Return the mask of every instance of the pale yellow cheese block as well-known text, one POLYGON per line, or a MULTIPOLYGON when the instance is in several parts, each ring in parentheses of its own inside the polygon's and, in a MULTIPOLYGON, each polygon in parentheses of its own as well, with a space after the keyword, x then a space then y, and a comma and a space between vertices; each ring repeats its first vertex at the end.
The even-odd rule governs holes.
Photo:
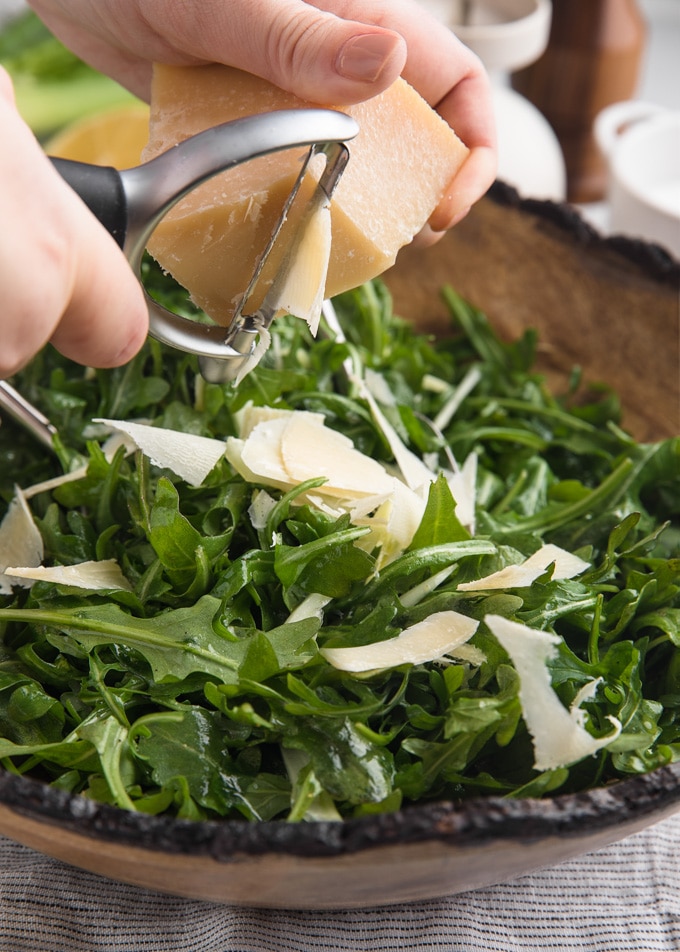
MULTIPOLYGON (((356 119, 361 131, 349 144, 350 160, 335 192, 331 207, 332 246, 324 296, 330 296, 355 287, 383 272, 394 263, 398 251, 419 232, 437 206, 469 152, 452 130, 404 80, 400 79, 386 91, 368 102, 342 108, 356 119)), ((195 303, 220 324, 228 324, 265 247, 300 168, 300 152, 286 151, 252 161, 217 176, 194 191, 168 214, 149 241, 149 252, 190 292, 195 303)), ((244 116, 273 110, 316 107, 250 74, 224 66, 179 67, 155 65, 152 89, 149 141, 142 158, 149 159, 203 129, 244 116)), ((245 312, 253 313, 264 296, 314 182, 311 178, 303 188, 277 242, 276 253, 272 255, 245 312)))

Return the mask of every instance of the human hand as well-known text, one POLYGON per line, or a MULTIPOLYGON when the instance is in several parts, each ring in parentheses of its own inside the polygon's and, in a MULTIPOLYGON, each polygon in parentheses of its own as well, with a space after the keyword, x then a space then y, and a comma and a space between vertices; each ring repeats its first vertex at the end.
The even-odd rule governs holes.
POLYGON ((101 367, 126 363, 142 345, 148 331, 148 314, 141 287, 117 245, 80 200, 62 180, 15 109, 9 75, 0 66, 0 261, 2 265, 2 305, 0 309, 0 379, 18 371, 49 339, 65 355, 81 363, 101 367))
POLYGON ((440 232, 454 225, 487 190, 496 174, 496 152, 491 93, 488 78, 479 60, 415 0, 201 0, 195 3, 174 0, 28 0, 50 29, 82 58, 144 99, 149 98, 153 61, 182 65, 219 62, 255 73, 309 101, 338 106, 366 100, 382 91, 402 74, 455 130, 472 152, 429 222, 433 232, 440 232))

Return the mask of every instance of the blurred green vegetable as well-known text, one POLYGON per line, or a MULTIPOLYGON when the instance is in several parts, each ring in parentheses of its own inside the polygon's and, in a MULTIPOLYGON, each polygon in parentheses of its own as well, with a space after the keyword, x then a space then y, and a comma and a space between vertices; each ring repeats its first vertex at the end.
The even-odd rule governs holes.
POLYGON ((19 112, 41 140, 45 140, 64 125, 107 108, 136 101, 135 97, 112 79, 96 71, 77 57, 55 38, 31 10, 10 21, 0 32, 0 61, 12 78, 19 112))

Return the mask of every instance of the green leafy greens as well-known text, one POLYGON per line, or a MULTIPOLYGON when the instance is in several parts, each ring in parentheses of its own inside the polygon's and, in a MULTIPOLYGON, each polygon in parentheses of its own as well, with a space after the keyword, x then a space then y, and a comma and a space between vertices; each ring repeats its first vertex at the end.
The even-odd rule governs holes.
MULTIPOLYGON (((484 316, 446 288, 454 335, 435 344, 393 314, 387 290, 376 281, 334 301, 345 339, 313 339, 300 321, 278 320, 270 353, 237 389, 204 383, 193 359, 150 341, 130 365, 111 371, 85 371, 46 348, 14 383, 58 425, 57 457, 49 458, 8 421, 0 428, 1 518, 19 485, 25 487, 84 466, 82 478, 35 493, 29 503, 45 545, 45 565, 115 558, 132 590, 88 591, 44 580, 0 596, 0 756, 3 767, 126 809, 196 818, 333 819, 395 809, 423 799, 460 799, 487 793, 518 797, 581 790, 675 761, 680 757, 680 564, 677 517, 680 510, 680 439, 641 446, 619 428, 617 399, 606 391, 584 395, 578 383, 558 399, 534 370, 534 333, 508 344, 497 339, 484 316), (142 418, 158 426, 220 439, 237 434, 237 414, 246 404, 315 412, 364 454, 393 468, 392 449, 356 382, 370 371, 393 397, 380 408, 404 445, 435 468, 477 456, 475 533, 459 520, 450 482, 434 476, 419 526, 406 550, 382 566, 352 519, 309 502, 318 479, 286 491, 266 487, 270 503, 262 520, 251 518, 256 488, 221 459, 199 487, 158 469, 142 454, 105 456, 95 418, 142 418), (522 709, 518 671, 484 620, 497 615, 560 638, 548 665, 552 687, 565 708, 578 704, 582 724, 596 739, 610 735, 613 721, 621 728, 595 753, 575 763, 537 771, 522 709), (456 611, 479 623, 469 643, 443 659, 354 674, 327 663, 321 650, 381 643, 438 612, 456 611), (589 564, 577 577, 558 579, 550 566, 528 586, 469 592, 457 586, 521 562, 545 544, 560 546, 589 564)), ((156 294, 179 310, 178 291, 150 273, 156 294)))

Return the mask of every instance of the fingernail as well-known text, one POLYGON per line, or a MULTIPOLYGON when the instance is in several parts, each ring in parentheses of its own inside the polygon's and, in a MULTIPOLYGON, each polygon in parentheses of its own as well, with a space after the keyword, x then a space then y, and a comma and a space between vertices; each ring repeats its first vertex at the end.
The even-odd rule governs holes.
POLYGON ((400 37, 393 35, 376 33, 356 36, 346 41, 339 52, 336 61, 336 70, 343 78, 367 82, 375 82, 379 77, 389 59, 401 42, 400 37))
POLYGON ((468 205, 455 214, 452 218, 448 227, 452 227, 456 225, 460 222, 468 215, 471 210, 471 206, 468 205))

